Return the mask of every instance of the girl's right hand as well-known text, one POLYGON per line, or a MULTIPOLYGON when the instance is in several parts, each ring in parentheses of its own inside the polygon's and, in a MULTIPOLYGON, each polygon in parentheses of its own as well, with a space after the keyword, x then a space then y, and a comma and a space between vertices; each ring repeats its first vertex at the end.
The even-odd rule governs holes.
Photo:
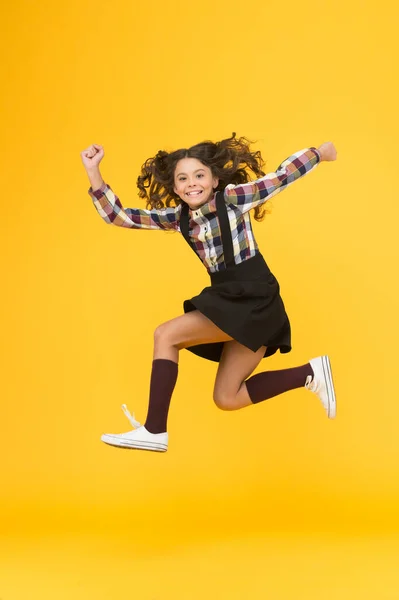
POLYGON ((90 170, 96 168, 98 168, 99 164, 104 156, 104 148, 100 145, 93 144, 83 151, 81 153, 81 158, 84 166, 86 170, 90 170))

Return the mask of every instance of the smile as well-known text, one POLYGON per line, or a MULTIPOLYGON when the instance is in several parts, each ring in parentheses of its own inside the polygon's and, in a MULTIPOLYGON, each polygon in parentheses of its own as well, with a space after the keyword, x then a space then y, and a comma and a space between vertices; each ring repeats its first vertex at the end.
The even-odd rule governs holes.
POLYGON ((194 191, 186 193, 187 196, 198 196, 202 194, 204 192, 201 190, 198 190, 194 191))

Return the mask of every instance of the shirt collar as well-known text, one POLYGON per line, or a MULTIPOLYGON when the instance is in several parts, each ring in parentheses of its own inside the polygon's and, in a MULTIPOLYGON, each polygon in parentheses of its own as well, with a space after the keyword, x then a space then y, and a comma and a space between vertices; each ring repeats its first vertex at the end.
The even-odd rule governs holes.
POLYGON ((197 217, 205 216, 211 213, 216 213, 216 193, 214 193, 209 201, 203 205, 197 208, 193 209, 189 208, 189 214, 191 219, 195 220, 196 216, 197 217))

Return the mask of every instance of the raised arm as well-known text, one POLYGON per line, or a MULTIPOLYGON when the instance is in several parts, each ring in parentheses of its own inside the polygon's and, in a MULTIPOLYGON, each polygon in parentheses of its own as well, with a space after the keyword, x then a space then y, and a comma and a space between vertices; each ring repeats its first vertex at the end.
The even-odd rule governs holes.
POLYGON ((126 228, 141 229, 173 229, 178 230, 179 216, 180 207, 175 208, 155 209, 150 210, 135 208, 124 208, 116 194, 112 190, 110 186, 104 182, 99 169, 99 163, 104 155, 103 147, 94 144, 80 154, 91 184, 88 192, 98 213, 106 223, 126 228))
POLYGON ((262 204, 286 188, 294 182, 308 173, 313 169, 323 160, 336 160, 336 150, 331 142, 327 142, 317 149, 314 147, 307 148, 292 155, 282 163, 275 172, 269 173, 259 179, 243 184, 235 186, 232 184, 226 187, 225 192, 225 200, 229 203, 234 204, 244 213, 262 204))

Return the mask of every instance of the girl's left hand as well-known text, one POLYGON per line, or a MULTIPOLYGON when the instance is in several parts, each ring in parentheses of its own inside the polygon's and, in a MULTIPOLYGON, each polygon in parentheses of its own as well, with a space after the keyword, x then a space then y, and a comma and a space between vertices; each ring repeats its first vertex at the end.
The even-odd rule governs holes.
POLYGON ((331 142, 326 142, 321 145, 318 149, 319 152, 321 156, 321 160, 324 161, 335 161, 337 158, 337 151, 333 143, 331 142))

